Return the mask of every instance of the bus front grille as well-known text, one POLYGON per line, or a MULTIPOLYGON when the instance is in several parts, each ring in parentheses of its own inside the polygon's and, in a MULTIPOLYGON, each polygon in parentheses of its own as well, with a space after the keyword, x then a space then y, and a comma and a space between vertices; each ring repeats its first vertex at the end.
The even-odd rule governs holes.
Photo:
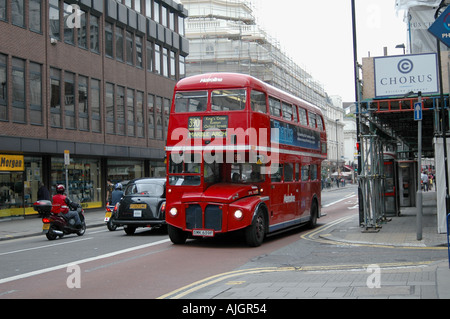
POLYGON ((210 205, 206 206, 204 214, 204 225, 203 222, 203 211, 201 206, 197 204, 191 204, 186 209, 186 228, 191 230, 196 229, 205 229, 218 231, 222 231, 222 211, 219 205, 210 205))

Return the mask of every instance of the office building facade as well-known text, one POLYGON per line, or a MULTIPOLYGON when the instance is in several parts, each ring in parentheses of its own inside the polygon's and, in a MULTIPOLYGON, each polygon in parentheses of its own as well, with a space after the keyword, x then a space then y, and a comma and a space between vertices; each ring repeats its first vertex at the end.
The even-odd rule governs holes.
POLYGON ((183 6, 171 0, 81 0, 77 1, 49 0, 0 0, 0 217, 33 215, 32 203, 37 199, 38 186, 42 182, 53 195, 56 184, 68 185, 68 192, 72 199, 81 202, 85 208, 103 207, 107 200, 107 180, 113 183, 145 176, 165 176, 164 148, 174 84, 185 75, 185 58, 189 52, 189 43, 184 34, 184 23, 187 13, 183 6))

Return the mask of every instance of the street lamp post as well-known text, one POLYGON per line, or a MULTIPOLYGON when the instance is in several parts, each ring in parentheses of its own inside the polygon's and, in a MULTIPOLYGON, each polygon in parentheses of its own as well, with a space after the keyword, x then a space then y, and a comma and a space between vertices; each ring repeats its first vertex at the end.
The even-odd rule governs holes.
POLYGON ((336 161, 337 169, 336 167, 337 177, 337 185, 339 188, 339 147, 338 130, 338 122, 341 120, 337 119, 335 120, 336 124, 336 152, 337 152, 336 157, 336 161))

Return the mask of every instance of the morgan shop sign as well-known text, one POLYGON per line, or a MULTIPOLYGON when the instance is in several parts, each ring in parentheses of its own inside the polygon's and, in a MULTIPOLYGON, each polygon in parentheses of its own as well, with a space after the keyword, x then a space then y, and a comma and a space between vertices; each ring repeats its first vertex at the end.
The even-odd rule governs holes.
POLYGON ((430 53, 431 54, 408 55, 385 57, 374 58, 375 78, 375 98, 382 98, 398 96, 402 96, 410 92, 416 93, 420 91, 424 94, 431 94, 439 92, 437 57, 436 53, 430 53))
POLYGON ((24 171, 25 167, 24 158, 24 156, 20 155, 6 155, 0 154, 0 171, 24 171))

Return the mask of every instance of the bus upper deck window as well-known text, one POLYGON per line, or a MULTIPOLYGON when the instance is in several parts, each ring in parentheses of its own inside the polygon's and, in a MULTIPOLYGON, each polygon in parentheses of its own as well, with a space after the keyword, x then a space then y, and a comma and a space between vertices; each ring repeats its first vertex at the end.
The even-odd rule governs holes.
POLYGON ((246 101, 246 89, 236 89, 234 90, 216 90, 212 92, 211 99, 211 105, 212 111, 236 111, 245 109, 246 101))
POLYGON ((175 96, 175 113, 196 112, 202 112, 206 111, 207 107, 208 93, 207 91, 195 91, 191 92, 177 92, 175 96))
POLYGON ((251 96, 251 105, 252 109, 254 112, 267 113, 267 111, 266 98, 265 93, 253 90, 252 89, 251 96))

